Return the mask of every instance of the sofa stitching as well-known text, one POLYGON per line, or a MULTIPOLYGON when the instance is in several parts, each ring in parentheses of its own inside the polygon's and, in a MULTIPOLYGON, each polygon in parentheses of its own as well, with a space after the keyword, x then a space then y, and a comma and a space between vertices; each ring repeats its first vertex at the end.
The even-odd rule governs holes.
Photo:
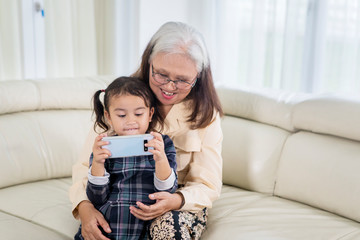
MULTIPOLYGON (((63 233, 60 232, 56 230, 40 224, 29 219, 27 219, 25 218, 14 214, 3 210, 0 210, 0 212, 1 212, 14 217, 15 218, 23 220, 23 221, 31 223, 38 226, 46 229, 52 232, 54 232, 58 234, 67 238, 69 237, 63 233)), ((64 205, 66 204, 61 204, 64 205)))
POLYGON ((280 154, 278 161, 277 160, 276 165, 275 170, 276 168, 274 183, 272 193, 273 196, 278 196, 275 194, 276 184, 277 186, 278 171, 283 154, 283 151, 287 142, 288 138, 294 134, 294 133, 289 132, 289 133, 284 140, 281 147, 280 154))
POLYGON ((352 231, 345 234, 339 238, 336 239, 339 240, 343 239, 348 236, 357 231, 359 230, 356 229, 352 231))

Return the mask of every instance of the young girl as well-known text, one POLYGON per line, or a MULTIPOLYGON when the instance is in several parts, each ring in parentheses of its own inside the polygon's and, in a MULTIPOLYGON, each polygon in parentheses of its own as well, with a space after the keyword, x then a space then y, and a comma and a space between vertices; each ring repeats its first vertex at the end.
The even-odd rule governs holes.
MULTIPOLYGON (((153 106, 155 99, 149 87, 137 78, 127 77, 120 77, 112 82, 106 90, 99 90, 95 93, 93 102, 96 119, 94 129, 101 128, 105 132, 97 136, 94 142, 92 154, 90 158, 90 165, 86 192, 89 199, 110 224, 111 233, 102 232, 110 239, 141 239, 146 237, 148 222, 138 219, 130 213, 129 206, 136 206, 137 200, 151 205, 155 202, 147 197, 155 191, 175 192, 177 185, 175 150, 172 140, 167 136, 155 132, 151 132, 154 138, 144 146, 154 148, 149 150, 153 155, 107 159, 112 155, 110 151, 102 147, 109 143, 101 139, 108 135, 133 135, 146 133, 156 125, 159 117, 153 106), (103 105, 100 99, 101 92, 105 92, 103 105)), ((75 235, 75 239, 83 239, 80 226, 79 232, 75 235)))

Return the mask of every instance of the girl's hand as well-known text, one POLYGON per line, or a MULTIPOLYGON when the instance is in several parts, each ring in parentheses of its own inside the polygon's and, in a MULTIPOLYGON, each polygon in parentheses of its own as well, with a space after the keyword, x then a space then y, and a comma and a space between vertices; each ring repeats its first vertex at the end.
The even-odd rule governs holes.
POLYGON ((108 158, 111 154, 111 152, 107 149, 101 147, 107 145, 110 143, 106 141, 102 141, 102 138, 107 136, 106 132, 97 136, 94 141, 93 150, 92 148, 93 156, 93 163, 95 162, 99 164, 104 164, 106 158, 108 158))
POLYGON ((155 174, 158 179, 162 180, 166 180, 171 174, 171 169, 165 151, 164 142, 161 134, 154 132, 149 133, 155 137, 144 146, 151 147, 155 148, 147 150, 152 153, 153 153, 153 157, 155 161, 155 174))
POLYGON ((101 147, 110 143, 106 141, 102 141, 102 138, 107 136, 106 132, 105 134, 101 134, 95 138, 95 139, 93 147, 93 160, 91 168, 91 174, 94 176, 104 176, 105 170, 104 163, 107 157, 108 158, 111 154, 111 152, 107 149, 101 147))
POLYGON ((150 140, 147 144, 144 145, 147 147, 152 147, 155 149, 149 149, 148 151, 152 153, 153 153, 154 159, 156 162, 160 161, 164 161, 168 162, 167 155, 166 157, 165 151, 163 139, 161 134, 156 132, 150 132, 150 133, 154 138, 150 140))
POLYGON ((138 208, 137 209, 134 205, 130 207, 130 212, 136 217, 144 221, 153 219, 162 215, 167 212, 173 210, 179 210, 182 202, 182 197, 177 193, 172 194, 168 192, 157 192, 155 193, 151 194, 150 193, 149 198, 153 200, 156 200, 156 203, 152 205, 146 205, 140 202, 136 203, 138 208))

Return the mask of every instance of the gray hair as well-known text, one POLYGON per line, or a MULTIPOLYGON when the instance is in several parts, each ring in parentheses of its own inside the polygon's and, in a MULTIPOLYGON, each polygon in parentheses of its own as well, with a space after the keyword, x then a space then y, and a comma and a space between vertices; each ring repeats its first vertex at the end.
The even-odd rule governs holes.
POLYGON ((153 47, 149 60, 150 62, 159 52, 172 54, 173 53, 180 53, 185 54, 191 58, 195 63, 198 73, 209 66, 209 59, 208 54, 204 40, 200 32, 188 25, 184 23, 178 22, 168 22, 163 24, 160 28, 154 35, 150 41, 150 43, 153 47))

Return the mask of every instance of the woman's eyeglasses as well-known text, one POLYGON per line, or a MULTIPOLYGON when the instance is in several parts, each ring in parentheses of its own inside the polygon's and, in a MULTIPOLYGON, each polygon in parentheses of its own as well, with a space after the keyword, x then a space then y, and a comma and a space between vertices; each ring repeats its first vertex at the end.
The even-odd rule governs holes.
POLYGON ((165 75, 160 73, 154 72, 154 68, 152 64, 151 66, 152 70, 152 76, 155 81, 161 85, 164 85, 170 82, 173 82, 177 89, 181 90, 185 90, 190 89, 195 86, 198 76, 196 76, 196 78, 191 81, 181 80, 172 80, 165 75))

